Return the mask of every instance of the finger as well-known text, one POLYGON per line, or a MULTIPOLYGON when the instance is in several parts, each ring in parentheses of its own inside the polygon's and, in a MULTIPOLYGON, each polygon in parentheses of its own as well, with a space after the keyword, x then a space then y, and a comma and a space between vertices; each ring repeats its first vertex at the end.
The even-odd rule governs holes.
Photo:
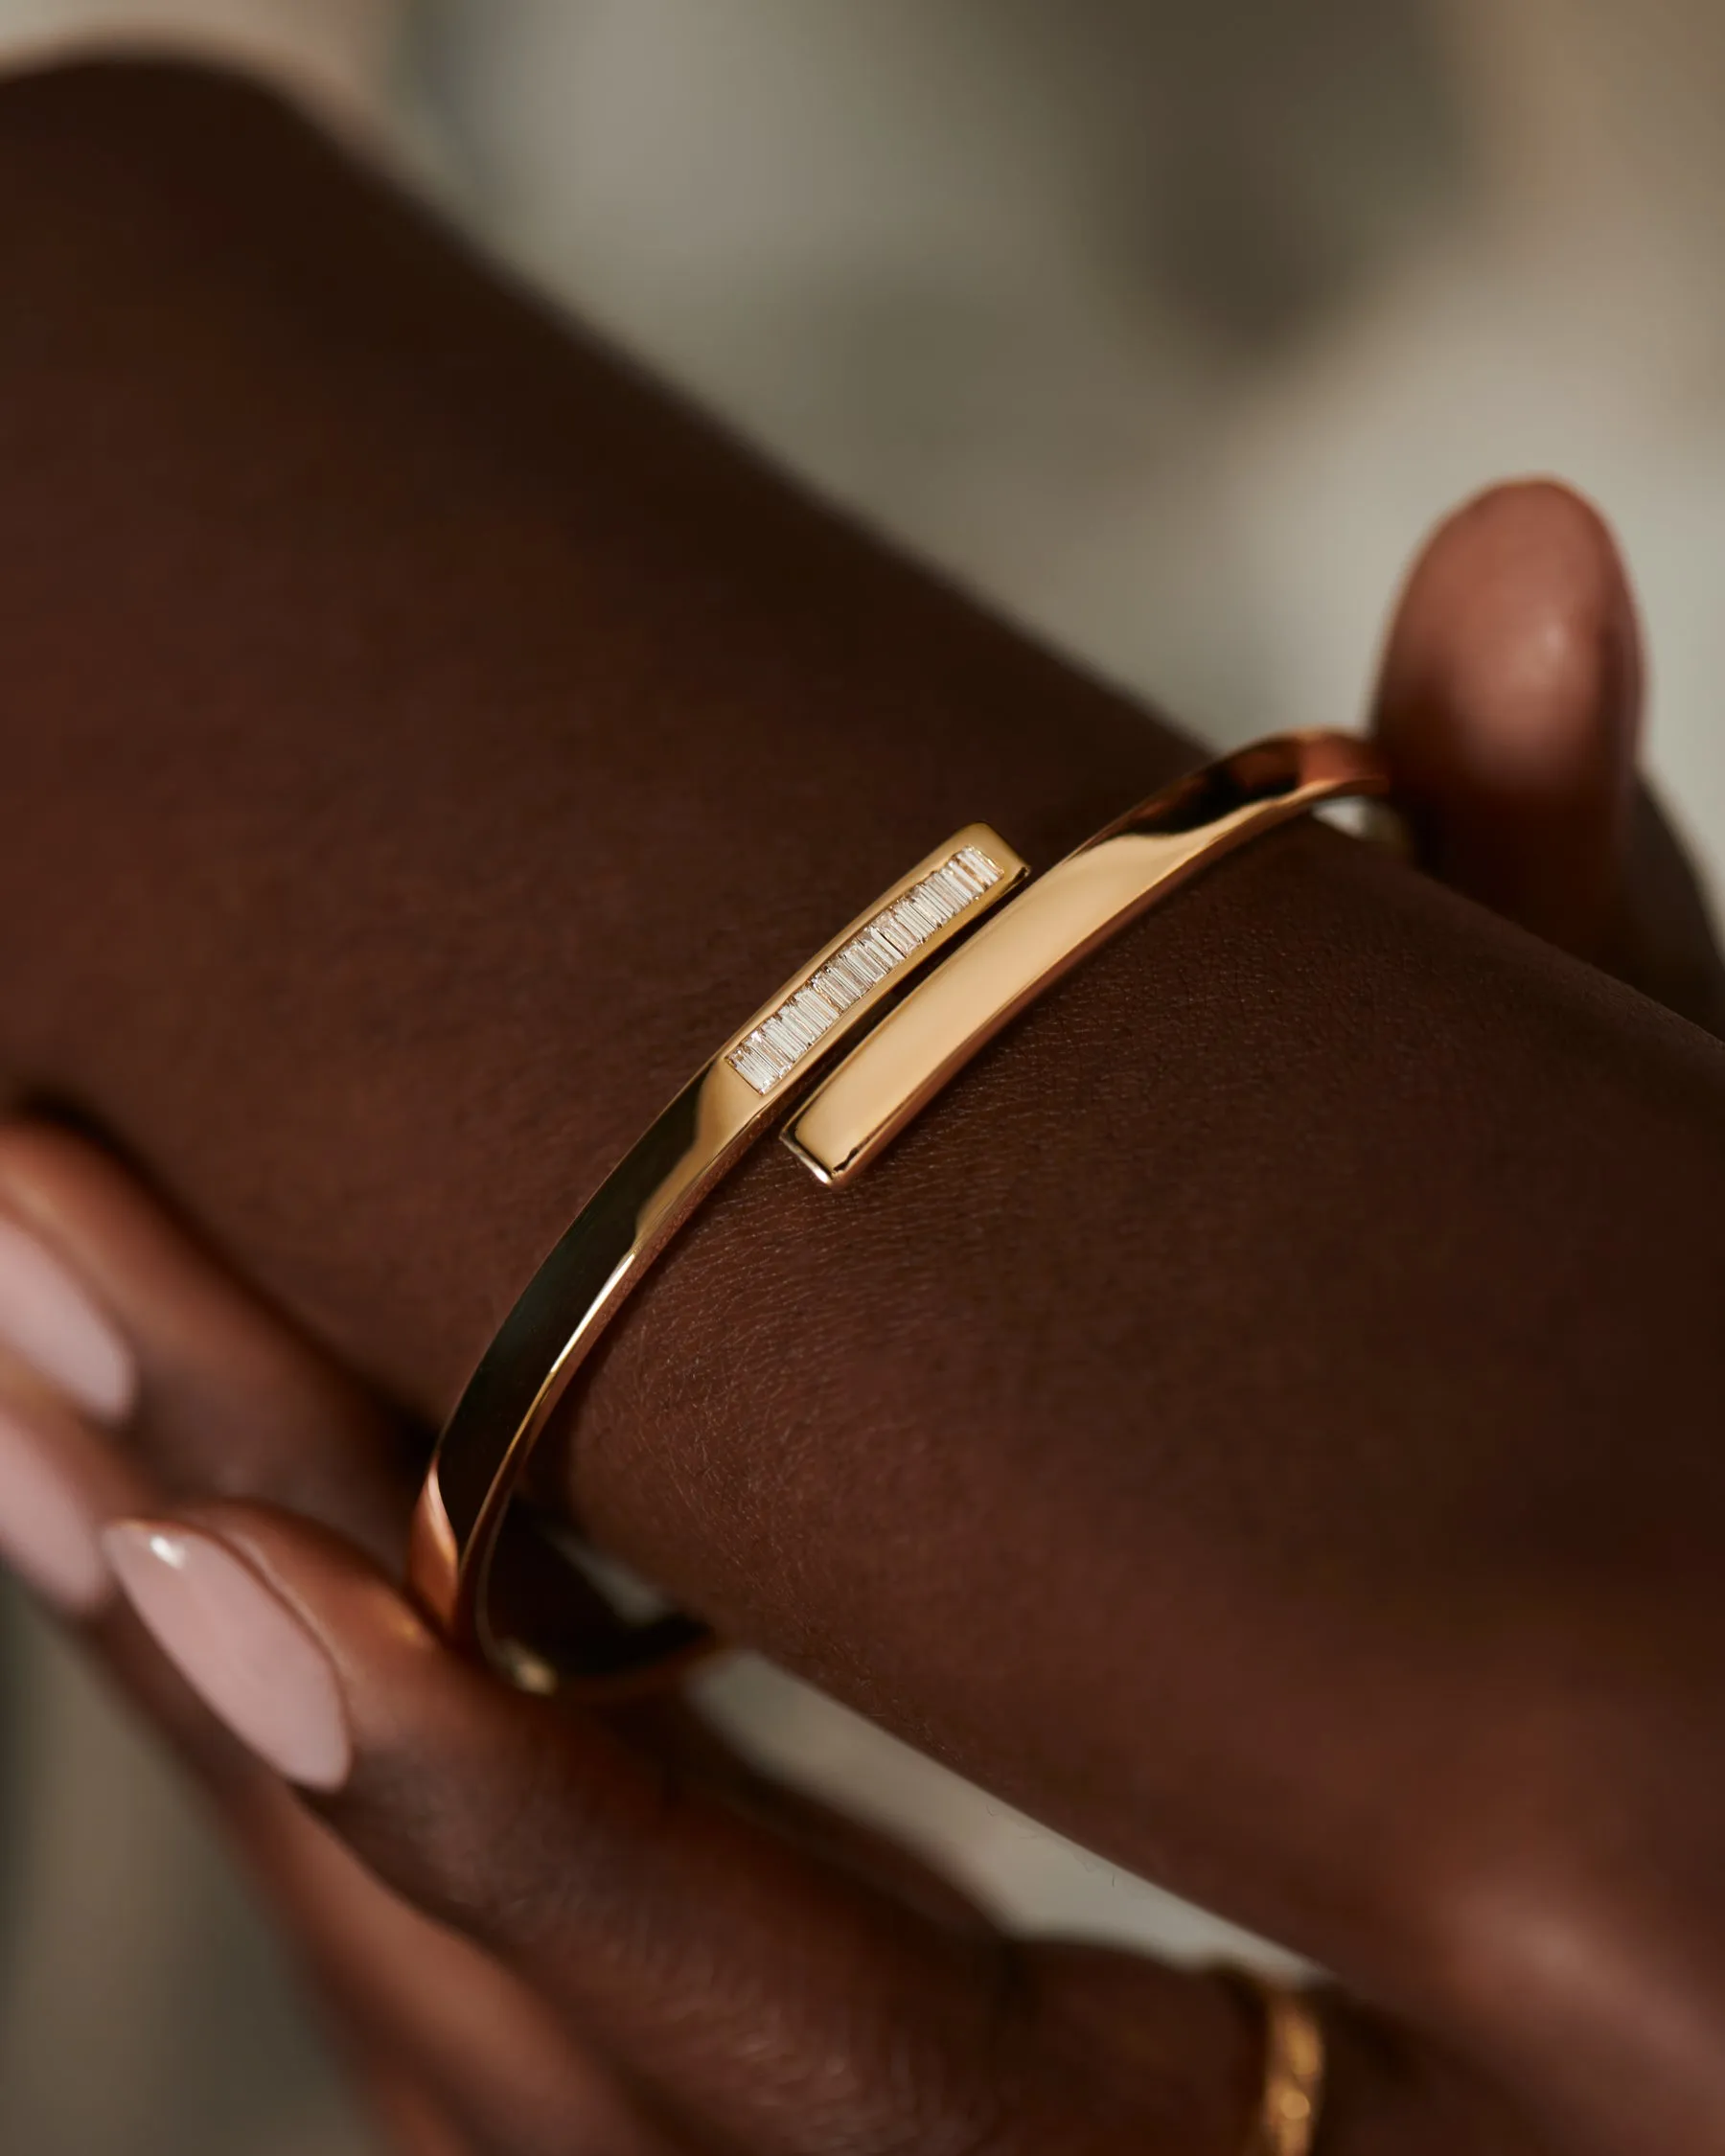
POLYGON ((573 2140, 626 2156, 672 2156, 687 2145, 652 2125, 606 2070, 527 1989, 465 1938, 426 1918, 385 1890, 286 1794, 187 1686, 116 1593, 100 1536, 112 1519, 164 1502, 144 1462, 86 1419, 91 1396, 111 1404, 126 1388, 82 1384, 82 1409, 61 1388, 80 1369, 121 1366, 109 1342, 92 1363, 80 1344, 99 1338, 69 1274, 36 1273, 27 1318, 37 1350, 36 1367, 0 1347, 0 1553, 53 1614, 78 1631, 108 1676, 193 1772, 317 1990, 337 2009, 334 2029, 365 2084, 418 2091, 413 2135, 397 2134, 404 2151, 425 2145, 510 2151, 512 2156, 560 2156, 573 2140), (41 1362, 58 1362, 61 1387, 41 1375, 41 1362))
POLYGON ((191 1231, 126 1168, 88 1140, 45 1121, 22 1120, 0 1126, 0 1341, 92 1419, 125 1435, 126 1451, 170 1496, 242 1495, 279 1502, 329 1524, 390 1564, 402 1548, 411 1486, 409 1428, 230 1275, 191 1231))
POLYGON ((692 2144, 651 2120, 591 2050, 576 2040, 530 1987, 468 1938, 425 1915, 376 1880, 326 1826, 294 1802, 272 1777, 261 1776, 249 1802, 236 1811, 239 1838, 252 1870, 266 1882, 271 1904, 290 1917, 294 1949, 319 1991, 335 2008, 358 2081, 374 2098, 394 2096, 385 2112, 401 2139, 408 2122, 463 2149, 508 2152, 508 2156, 563 2156, 570 2147, 603 2149, 607 2156, 688 2156, 692 2144))
POLYGON ((1576 495, 1555 484, 1532 483, 1496 488, 1460 510, 1434 536, 1414 569, 1396 612, 1383 665, 1375 722, 1429 864, 1447 882, 1564 948, 1593 956, 1606 937, 1625 857, 1641 722, 1643 668, 1637 613, 1616 543, 1598 515, 1576 495))
POLYGON ((907 1911, 740 1819, 701 1787, 682 1784, 600 1724, 555 1712, 449 1656, 377 1573, 342 1547, 275 1514, 220 1506, 180 1525, 126 1526, 114 1537, 116 1566, 138 1609, 210 1704, 281 1773, 319 1796, 321 1811, 364 1858, 412 1901, 469 1931, 598 2041, 624 2070, 659 2091, 677 2118, 763 2156, 842 2147, 855 2153, 1000 2145, 1006 2120, 1026 2147, 1157 2148, 1183 2098, 1199 2114, 1177 2147, 1233 2154, 1244 2135, 1236 2087, 1225 2073, 1220 2093, 1144 2084, 1115 2095, 1116 2121, 1096 2117, 1108 2099, 1032 2043, 1009 1949, 907 1911))
POLYGON ((95 1621, 111 1603, 114 1584, 99 1541, 104 1524, 152 1502, 155 1487, 93 1432, 62 1395, 14 1356, 0 1350, 0 1556, 46 1605, 78 1621, 95 1621))
POLYGON ((1644 696, 1642 640, 1632 586, 1612 532, 1592 505, 1554 482, 1499 486, 1460 509, 1432 538, 1408 581, 1388 640, 1374 719, 1426 865, 1451 884, 1550 941, 1609 970, 1715 1032, 1725 1019, 1725 976, 1704 896, 1682 845, 1636 771, 1644 696))
MULTIPOLYGON (((1259 2033, 1228 1986, 1102 1950, 1020 1946, 904 1908, 739 1818, 703 1787, 685 1788, 602 1725, 553 1712, 450 1657, 368 1566, 327 1537, 255 1508, 216 1507, 176 1523, 137 1523, 118 1531, 115 1559, 140 1610, 216 1710, 302 1790, 356 1852, 414 1902, 461 1926, 601 2042, 628 2075, 657 2091, 672 2114, 758 2156, 987 2149, 1081 2156, 1232 2156, 1247 2141, 1261 2062, 1259 2033)), ((1381 2078, 1368 2102, 1352 2091, 1338 2115, 1371 2121, 1371 2143, 1347 2131, 1333 2153, 1439 2145, 1410 2136, 1427 2091, 1417 2076, 1381 2078)), ((1523 2144, 1475 2139, 1479 2150, 1523 2144)))
POLYGON ((389 2062, 367 2061, 355 2061, 349 2073, 360 2089, 367 2108, 392 2156, 484 2156, 482 2152, 426 2094, 418 2077, 389 2062))
POLYGON ((403 2149, 417 2150, 437 2121, 435 2146, 510 2151, 510 2156, 560 2156, 574 2141, 624 2156, 675 2156, 688 2145, 653 2124, 530 1990, 464 1938, 413 1910, 362 1869, 321 1824, 305 1813, 207 1709, 117 1595, 99 1538, 107 1521, 150 1499, 148 1479, 29 1372, 0 1360, 0 1551, 53 1612, 79 1630, 108 1675, 193 1772, 313 1986, 336 2010, 334 2030, 364 2083, 417 2089, 418 2140, 402 2137, 403 2149))
POLYGON ((136 1461, 120 1453, 33 1368, 0 1348, 0 1557, 53 1616, 80 1633, 109 1674, 220 1798, 239 1780, 258 1779, 246 1754, 202 1707, 120 1599, 101 1538, 110 1521, 161 1500, 161 1490, 136 1461))

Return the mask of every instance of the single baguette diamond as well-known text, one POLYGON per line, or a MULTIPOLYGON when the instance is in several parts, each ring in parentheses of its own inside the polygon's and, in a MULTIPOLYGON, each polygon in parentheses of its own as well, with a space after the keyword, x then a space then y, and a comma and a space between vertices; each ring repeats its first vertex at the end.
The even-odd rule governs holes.
POLYGON ((764 1032, 757 1028, 743 1044, 743 1052, 747 1053, 751 1062, 763 1066, 774 1083, 783 1074, 787 1066, 766 1038, 764 1032))
POLYGON ((948 915, 930 895, 921 889, 915 889, 906 897, 899 910, 909 915, 924 931, 925 936, 932 935, 944 925, 948 915))
POLYGON ((801 1050, 805 1051, 816 1044, 822 1029, 816 1027, 795 999, 781 1006, 777 1019, 798 1043, 801 1050))
POLYGON ((811 984, 798 992, 793 1000, 795 1010, 812 1031, 815 1039, 818 1039, 826 1033, 835 1021, 837 1014, 826 1002, 817 986, 811 984))
POLYGON ((782 1073, 789 1066, 782 1054, 769 1039, 763 1029, 758 1028, 750 1035, 748 1045, 772 1067, 776 1075, 782 1073))
POLYGON ((916 887, 914 895, 920 906, 932 911, 943 926, 959 908, 934 877, 931 876, 916 887))
POLYGON ((734 1068, 760 1093, 765 1094, 775 1084, 780 1073, 762 1051, 746 1043, 733 1051, 729 1059, 734 1068))
POLYGON ((860 972, 871 987, 881 980, 896 960, 886 948, 873 941, 866 931, 846 947, 842 956, 860 972))

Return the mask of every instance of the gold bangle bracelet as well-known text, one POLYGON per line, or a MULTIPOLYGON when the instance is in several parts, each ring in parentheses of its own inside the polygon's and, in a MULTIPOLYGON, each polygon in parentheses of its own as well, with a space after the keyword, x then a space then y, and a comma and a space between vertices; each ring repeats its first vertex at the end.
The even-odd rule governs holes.
POLYGON ((1018 855, 988 827, 978 823, 930 855, 827 945, 716 1052, 601 1186, 540 1268, 479 1363, 444 1431, 415 1507, 409 1546, 409 1584, 419 1603, 455 1643, 475 1648, 521 1687, 543 1692, 566 1686, 597 1701, 627 1696, 674 1676, 712 1644, 704 1625, 677 1614, 612 1631, 590 1653, 567 1647, 554 1655, 500 1632, 491 1620, 490 1576, 498 1535, 535 1447, 583 1364, 646 1270, 711 1189, 894 992, 940 954, 953 938, 1007 897, 1029 872, 1018 855))
POLYGON ((1093 950, 1181 883, 1235 846, 1331 798, 1387 792, 1383 761, 1369 745, 1345 733, 1314 732, 1276 737, 1209 766, 1156 794, 1038 879, 988 826, 971 826, 924 860, 818 954, 719 1050, 608 1179, 540 1267, 478 1365, 442 1437, 415 1509, 408 1571, 417 1599, 448 1636, 529 1689, 565 1684, 592 1698, 621 1697, 666 1681, 712 1642, 704 1625, 677 1613, 612 1632, 592 1650, 549 1652, 501 1632, 490 1615, 490 1576, 498 1535, 530 1456, 583 1363, 646 1270, 714 1185, 784 1112, 805 1102, 782 1135, 820 1181, 839 1186, 874 1158, 995 1033, 1093 950))

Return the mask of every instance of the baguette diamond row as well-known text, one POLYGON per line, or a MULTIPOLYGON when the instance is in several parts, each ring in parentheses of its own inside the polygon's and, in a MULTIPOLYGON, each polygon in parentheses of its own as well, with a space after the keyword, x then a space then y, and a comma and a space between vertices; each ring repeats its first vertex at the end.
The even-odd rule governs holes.
POLYGON ((977 846, 963 846, 874 918, 726 1056, 728 1063, 761 1096, 770 1093, 854 1004, 899 968, 920 947, 1001 880, 1002 870, 977 846))

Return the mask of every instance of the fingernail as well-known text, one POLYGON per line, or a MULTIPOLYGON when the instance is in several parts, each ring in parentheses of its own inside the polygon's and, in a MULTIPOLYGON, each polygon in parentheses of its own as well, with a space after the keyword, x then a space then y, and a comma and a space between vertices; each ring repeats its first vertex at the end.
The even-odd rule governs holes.
POLYGON ((235 1734, 287 1779, 310 1788, 331 1792, 345 1782, 352 1764, 352 1746, 334 1670, 324 1651, 296 1617, 246 1564, 207 1534, 159 1522, 125 1522, 108 1528, 102 1542, 116 1577, 144 1625, 199 1697, 235 1734))
POLYGON ((58 1458, 52 1434, 35 1428, 11 1405, 0 1407, 0 1555, 44 1600, 68 1615, 80 1617, 95 1616, 111 1594, 113 1579, 101 1548, 101 1524, 58 1458))
POLYGON ((41 1376, 64 1391, 79 1406, 104 1423, 122 1422, 132 1404, 137 1387, 136 1367, 128 1343, 58 1256, 15 1222, 0 1216, 0 1340, 41 1376))

